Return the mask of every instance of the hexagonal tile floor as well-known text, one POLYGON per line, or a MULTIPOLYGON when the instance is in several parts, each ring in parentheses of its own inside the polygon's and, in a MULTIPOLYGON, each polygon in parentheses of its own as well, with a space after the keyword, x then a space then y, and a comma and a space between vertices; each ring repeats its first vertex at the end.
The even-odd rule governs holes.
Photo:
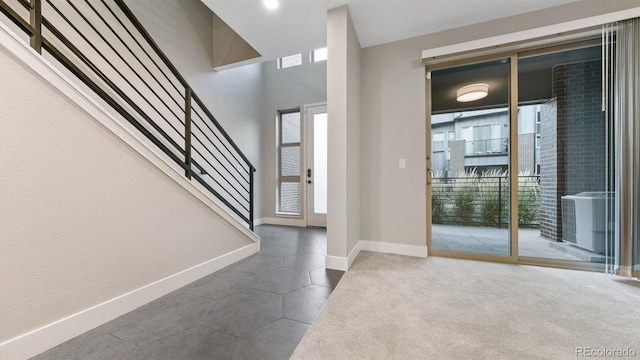
POLYGON ((326 251, 326 231, 316 228, 295 228, 263 224, 254 230, 261 238, 263 247, 259 253, 190 284, 33 358, 37 360, 60 359, 194 359, 285 359, 289 357, 321 309, 341 277, 343 272, 324 269, 324 255, 326 251))

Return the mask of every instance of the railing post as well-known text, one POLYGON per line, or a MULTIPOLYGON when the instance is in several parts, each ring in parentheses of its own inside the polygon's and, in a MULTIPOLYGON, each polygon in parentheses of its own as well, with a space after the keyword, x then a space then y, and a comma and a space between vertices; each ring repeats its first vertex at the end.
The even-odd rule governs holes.
POLYGON ((250 187, 249 192, 250 192, 249 197, 250 198, 249 205, 249 225, 251 230, 253 231, 254 229, 254 175, 255 169, 253 169, 250 165, 249 170, 250 176, 249 183, 250 187))
POLYGON ((498 228, 501 228, 501 224, 502 208, 501 203, 502 193, 501 176, 499 176, 498 179, 499 179, 498 196, 498 228))
POLYGON ((41 29, 42 25, 41 4, 41 0, 31 0, 30 17, 30 23, 34 30, 34 31, 30 38, 30 44, 32 48, 36 51, 41 54, 42 52, 42 34, 41 29))
POLYGON ((185 167, 185 175, 188 179, 192 179, 191 156, 191 106, 192 90, 188 85, 185 89, 185 167))

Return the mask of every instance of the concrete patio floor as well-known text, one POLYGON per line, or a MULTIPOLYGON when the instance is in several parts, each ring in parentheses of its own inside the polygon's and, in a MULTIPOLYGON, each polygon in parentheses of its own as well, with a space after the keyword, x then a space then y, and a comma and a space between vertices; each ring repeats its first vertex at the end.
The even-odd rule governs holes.
MULTIPOLYGON (((509 256, 509 230, 505 228, 501 229, 488 227, 432 224, 433 234, 433 249, 440 250, 476 253, 509 256)), ((585 262, 604 262, 604 256, 580 249, 566 243, 558 243, 541 237, 539 229, 518 229, 518 256, 585 262)))

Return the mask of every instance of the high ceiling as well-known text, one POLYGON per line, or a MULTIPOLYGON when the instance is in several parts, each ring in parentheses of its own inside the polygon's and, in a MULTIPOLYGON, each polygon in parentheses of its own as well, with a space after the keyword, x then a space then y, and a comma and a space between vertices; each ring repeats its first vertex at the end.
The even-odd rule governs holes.
POLYGON ((327 10, 343 5, 348 5, 362 47, 368 47, 417 36, 529 12, 578 1, 579 0, 537 0, 533 1, 511 0, 279 0, 279 7, 274 10, 266 9, 262 0, 201 0, 262 55, 258 62, 326 46, 326 16, 327 10))

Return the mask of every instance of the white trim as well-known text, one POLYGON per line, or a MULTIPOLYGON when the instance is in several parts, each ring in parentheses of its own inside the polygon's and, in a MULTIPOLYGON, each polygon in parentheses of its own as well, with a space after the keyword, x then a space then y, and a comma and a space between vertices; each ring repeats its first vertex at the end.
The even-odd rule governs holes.
POLYGON ((395 254, 408 256, 425 258, 428 257, 428 250, 426 246, 420 246, 410 245, 391 243, 361 240, 358 244, 361 250, 383 253, 395 254))
POLYGON ((258 226, 264 224, 264 218, 256 218, 258 219, 254 219, 254 226, 258 226))
POLYGON ((636 7, 629 9, 595 16, 532 29, 496 36, 456 44, 434 48, 422 51, 422 59, 423 61, 437 57, 498 46, 510 43, 514 43, 534 39, 596 26, 612 22, 619 21, 640 16, 640 7, 636 7))
POLYGON ((276 217, 263 217, 262 220, 262 224, 282 225, 285 226, 306 227, 306 220, 299 218, 276 217))
POLYGON ((254 243, 177 273, 82 311, 11 339, 0 344, 0 359, 25 359, 30 358, 103 324, 188 284, 258 252, 260 243, 254 243))
POLYGON ((348 259, 344 257, 326 256, 325 257, 325 268, 328 269, 343 271, 347 271, 349 266, 348 261, 348 259))
POLYGON ((88 94, 80 88, 70 79, 18 37, 4 24, 0 22, 0 48, 6 49, 7 54, 23 64, 33 73, 41 78, 62 95, 68 98, 73 104, 86 113, 161 170, 165 174, 225 220, 255 242, 259 242, 259 237, 250 230, 239 217, 227 209, 216 198, 211 195, 196 181, 191 181, 183 176, 182 169, 149 145, 147 140, 140 135, 132 131, 124 125, 108 111, 93 99, 92 95, 88 94))
POLYGON ((428 257, 428 250, 426 246, 419 246, 382 242, 359 240, 347 257, 327 256, 325 258, 325 266, 327 269, 331 269, 343 271, 350 269, 353 263, 361 251, 368 251, 382 253, 396 254, 400 255, 424 258, 428 257))

